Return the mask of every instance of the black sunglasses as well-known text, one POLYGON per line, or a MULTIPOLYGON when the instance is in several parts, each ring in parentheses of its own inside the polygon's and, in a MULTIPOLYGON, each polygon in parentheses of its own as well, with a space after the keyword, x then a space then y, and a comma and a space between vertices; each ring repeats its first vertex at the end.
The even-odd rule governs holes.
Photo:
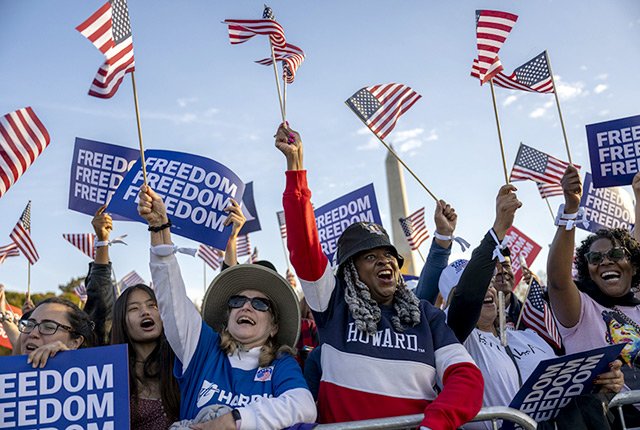
POLYGON ((20 320, 18 326, 19 331, 26 334, 30 333, 37 327, 40 334, 45 335, 52 335, 56 333, 59 327, 71 333, 77 334, 77 332, 72 328, 66 325, 62 324, 52 321, 44 321, 39 323, 29 320, 20 320))
POLYGON ((615 262, 619 261, 627 257, 628 251, 623 247, 614 247, 605 253, 597 251, 592 251, 585 254, 585 257, 588 263, 594 265, 600 264, 603 260, 605 255, 607 256, 610 261, 615 262))
POLYGON ((243 307, 246 302, 249 301, 254 309, 258 311, 265 312, 269 310, 272 305, 270 300, 265 298, 257 297, 251 298, 244 296, 240 295, 236 295, 231 297, 228 301, 229 308, 239 308, 243 307))

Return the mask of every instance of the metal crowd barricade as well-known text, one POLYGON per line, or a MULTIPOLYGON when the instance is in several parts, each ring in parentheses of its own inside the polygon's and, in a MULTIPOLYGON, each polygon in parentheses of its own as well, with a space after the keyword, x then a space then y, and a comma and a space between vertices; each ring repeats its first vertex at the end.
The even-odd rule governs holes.
POLYGON ((622 406, 630 404, 636 404, 640 403, 640 390, 631 390, 633 391, 620 392, 610 401, 609 405, 609 409, 618 408, 619 416, 622 424, 623 430, 629 429, 626 425, 625 420, 623 414, 622 406))
MULTIPOLYGON (((417 428, 424 418, 424 414, 411 415, 376 419, 319 425, 314 429, 321 430, 407 430, 417 428)), ((505 420, 513 422, 520 425, 525 430, 536 430, 537 424, 532 418, 520 411, 509 407, 486 407, 481 409, 476 417, 471 421, 492 421, 494 430, 497 430, 497 419, 505 420)))

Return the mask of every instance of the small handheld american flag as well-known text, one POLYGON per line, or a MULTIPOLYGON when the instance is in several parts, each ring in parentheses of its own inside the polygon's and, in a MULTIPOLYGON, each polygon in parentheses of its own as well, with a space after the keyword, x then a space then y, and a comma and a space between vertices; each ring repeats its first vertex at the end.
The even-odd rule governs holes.
POLYGON ((417 250, 422 243, 427 240, 429 236, 428 231, 426 228, 425 219, 425 209, 424 207, 405 218, 400 218, 399 221, 406 237, 412 250, 417 250))

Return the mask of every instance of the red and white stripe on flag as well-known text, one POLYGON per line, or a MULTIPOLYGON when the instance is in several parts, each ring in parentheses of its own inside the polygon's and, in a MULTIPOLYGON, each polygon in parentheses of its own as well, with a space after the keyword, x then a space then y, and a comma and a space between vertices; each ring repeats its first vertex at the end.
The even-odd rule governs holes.
MULTIPOLYGON (((283 67, 283 78, 289 84, 293 83, 298 68, 306 57, 302 49, 292 44, 286 43, 284 48, 274 47, 274 54, 276 61, 283 61, 287 66, 291 74, 287 73, 286 68, 283 67)), ((256 63, 267 66, 272 65, 273 61, 272 58, 266 58, 261 60, 256 61, 256 63)))
POLYGON ((200 244, 197 255, 205 261, 212 269, 216 270, 221 266, 222 257, 219 252, 215 249, 209 246, 202 244, 200 244))
POLYGON ((50 137, 46 129, 30 106, 7 114, 0 118, 0 198, 12 186, 50 143, 50 137))
POLYGON ((32 265, 39 259, 39 256, 31 238, 30 222, 31 206, 31 201, 29 201, 26 207, 16 225, 10 234, 10 237, 32 265))
POLYGON ((421 96, 408 86, 392 83, 362 88, 346 101, 347 103, 354 111, 376 135, 383 139, 392 131, 399 117, 412 107, 415 102, 419 100, 421 96))
POLYGON ((80 33, 92 42, 106 57, 105 63, 99 69, 93 81, 88 94, 100 98, 110 98, 115 94, 123 79, 125 74, 135 70, 135 65, 129 16, 126 0, 113 0, 112 2, 108 1, 94 14, 76 28, 80 33))
POLYGON ((146 282, 139 276, 135 270, 133 270, 122 278, 121 282, 127 287, 130 287, 137 284, 146 284, 146 282))
POLYGON ((551 311, 545 300, 543 299, 541 285, 533 278, 531 284, 529 294, 524 304, 524 309, 522 315, 522 322, 528 327, 534 330, 549 343, 554 345, 559 348, 561 345, 561 338, 551 311))
POLYGON ((236 244, 237 250, 236 254, 238 257, 241 256, 250 255, 251 253, 251 246, 248 234, 244 235, 239 235, 236 240, 236 244))
POLYGON ((279 211, 276 213, 280 229, 281 236, 283 240, 285 240, 287 236, 286 222, 285 220, 284 211, 279 211))
POLYGON ((558 196, 563 195, 562 184, 551 184, 536 182, 537 187, 542 198, 546 198, 554 196, 558 196))
POLYGON ((68 241, 77 248, 92 259, 95 259, 94 235, 90 233, 86 233, 84 234, 63 234, 62 237, 68 241))
POLYGON ((505 12, 486 10, 476 10, 476 24, 479 76, 482 84, 492 79, 494 75, 503 70, 498 58, 498 53, 519 16, 505 12))
POLYGON ((227 19, 222 23, 228 25, 229 36, 231 44, 236 44, 243 43, 257 35, 269 35, 273 47, 285 48, 286 45, 284 31, 281 25, 274 20, 268 19, 249 20, 227 19))
POLYGON ((400 224, 412 250, 417 250, 422 243, 429 237, 425 222, 425 209, 424 207, 405 218, 400 218, 400 224))
POLYGON ((20 251, 15 243, 11 243, 11 244, 1 247, 0 248, 0 264, 1 264, 9 257, 15 257, 20 255, 20 251))
POLYGON ((79 285, 81 286, 75 286, 73 290, 75 294, 79 297, 82 302, 86 304, 87 300, 87 293, 86 288, 84 284, 79 285))
MULTIPOLYGON (((547 85, 537 89, 531 87, 518 82, 516 78, 515 72, 511 75, 507 75, 501 71, 491 77, 495 86, 507 89, 527 91, 537 93, 554 93, 553 85, 547 85)), ((471 76, 480 79, 479 68, 479 64, 477 59, 474 59, 472 67, 471 76)))

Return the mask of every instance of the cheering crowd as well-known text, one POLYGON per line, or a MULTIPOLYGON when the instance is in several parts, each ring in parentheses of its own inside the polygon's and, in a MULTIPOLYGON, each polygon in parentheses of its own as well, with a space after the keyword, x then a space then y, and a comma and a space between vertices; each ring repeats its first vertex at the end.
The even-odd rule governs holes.
MULTIPOLYGON (((516 296, 509 250, 502 242, 521 204, 512 185, 503 185, 497 193, 495 221, 468 261, 449 262, 458 214, 444 201, 437 202, 434 220, 437 231, 415 292, 410 290, 399 273, 404 261, 382 226, 368 222, 355 223, 344 230, 338 241, 335 270, 321 249, 303 161, 303 145, 299 134, 283 123, 277 130, 275 146, 286 157, 286 183, 283 200, 291 261, 306 297, 301 304, 295 292, 295 279, 281 277, 271 263, 237 264, 234 242, 245 220, 238 204, 232 200, 225 225, 232 229, 222 270, 207 289, 200 314, 187 295, 170 230, 171 223, 161 198, 147 185, 140 188, 138 210, 150 230, 150 266, 154 289, 142 284, 127 288, 117 298, 113 291, 108 248, 112 219, 101 207, 92 220, 98 246, 86 280, 88 299, 84 310, 61 298, 49 298, 35 305, 27 300, 18 324, 5 316, 4 292, 0 289, 1 321, 17 355, 26 355, 27 363, 43 369, 58 352, 109 344, 128 344, 131 429, 274 429, 423 413, 420 429, 490 428, 488 422, 469 422, 483 406, 507 406, 541 360, 625 342, 619 358, 594 380, 595 393, 581 396, 552 421, 541 423, 539 428, 614 428, 620 424, 598 406, 621 390, 640 388, 635 371, 640 342, 640 302, 632 290, 640 282, 640 245, 632 233, 621 229, 602 230, 589 236, 576 250, 577 278, 572 277, 576 223, 582 188, 578 171, 570 165, 561 179, 565 202, 556 220, 557 230, 548 259, 548 286, 545 296, 553 312, 563 343, 558 346, 518 322, 522 304, 516 296), (501 322, 498 297, 504 297, 505 318, 501 322)), ((625 409, 627 424, 640 425, 636 408, 625 409)), ((640 197, 640 180, 633 182, 637 202, 640 197)))

